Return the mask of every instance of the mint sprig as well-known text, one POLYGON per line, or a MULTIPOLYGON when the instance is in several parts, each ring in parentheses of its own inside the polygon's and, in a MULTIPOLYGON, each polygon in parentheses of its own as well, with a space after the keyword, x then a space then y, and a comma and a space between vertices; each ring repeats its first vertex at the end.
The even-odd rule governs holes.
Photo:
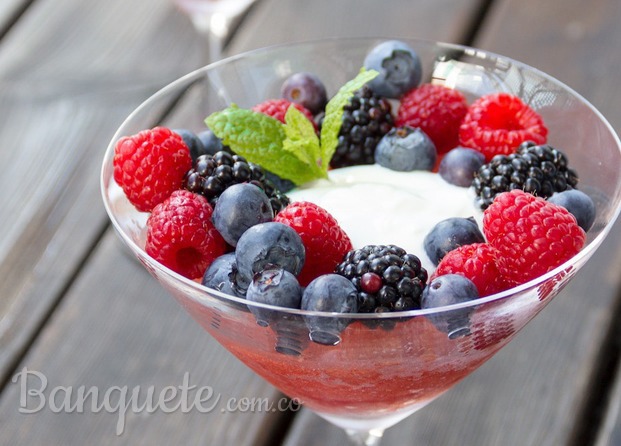
POLYGON ((206 124, 222 142, 239 155, 273 173, 298 185, 320 178, 326 178, 329 164, 338 144, 338 136, 342 121, 343 109, 355 91, 379 74, 372 70, 367 71, 363 68, 357 76, 345 84, 327 104, 320 137, 317 136, 313 123, 295 107, 289 106, 285 116, 285 124, 262 113, 240 108, 234 104, 223 110, 212 114, 205 119, 206 124))

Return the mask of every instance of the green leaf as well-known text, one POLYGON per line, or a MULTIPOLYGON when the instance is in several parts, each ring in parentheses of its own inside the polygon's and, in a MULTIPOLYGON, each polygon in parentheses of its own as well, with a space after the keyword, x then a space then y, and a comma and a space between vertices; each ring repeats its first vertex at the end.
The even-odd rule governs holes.
POLYGON ((366 70, 362 68, 357 76, 342 86, 334 97, 327 104, 321 132, 321 159, 328 164, 334 153, 338 144, 338 136, 342 123, 343 109, 355 92, 379 74, 376 70, 366 70))
POLYGON ((280 122, 263 114, 255 112, 232 105, 224 110, 211 114, 205 121, 208 127, 222 140, 224 144, 230 146, 238 155, 247 156, 240 152, 249 153, 254 157, 268 157, 270 152, 279 150, 284 138, 284 131, 280 122))
POLYGON ((343 115, 343 109, 355 91, 379 74, 372 70, 367 71, 363 68, 357 76, 342 87, 327 105, 320 138, 318 138, 313 123, 301 112, 296 107, 290 106, 285 114, 285 124, 262 113, 240 108, 234 104, 224 110, 212 114, 205 119, 206 124, 222 142, 239 155, 273 173, 298 185, 320 178, 326 178, 330 161, 336 149, 343 115))
POLYGON ((324 170, 321 164, 321 151, 318 138, 313 123, 301 112, 295 106, 290 106, 285 115, 285 123, 284 129, 286 137, 283 142, 283 149, 294 155, 301 161, 308 165, 308 168, 316 172, 317 176, 327 176, 323 173, 328 169, 324 170))
POLYGON ((224 110, 211 114, 205 121, 207 125, 222 142, 227 145, 236 153, 244 157, 249 161, 260 165, 265 169, 274 173, 299 185, 317 178, 317 171, 309 168, 309 164, 303 161, 291 152, 284 149, 283 142, 286 137, 284 126, 280 121, 258 112, 239 108, 234 105, 224 110))

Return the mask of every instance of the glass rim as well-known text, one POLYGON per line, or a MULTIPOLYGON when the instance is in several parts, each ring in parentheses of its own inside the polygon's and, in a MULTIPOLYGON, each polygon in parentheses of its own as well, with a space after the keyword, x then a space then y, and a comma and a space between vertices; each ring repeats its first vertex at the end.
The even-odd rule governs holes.
MULTIPOLYGON (((423 45, 433 48, 462 51, 467 55, 483 59, 491 58, 504 61, 534 73, 561 88, 591 110, 608 131, 621 153, 621 140, 612 126, 599 110, 575 90, 556 78, 536 68, 512 58, 489 51, 459 44, 421 39, 376 36, 374 37, 333 37, 276 44, 238 53, 194 70, 165 85, 146 99, 127 116, 115 132, 105 151, 100 176, 100 189, 106 212, 116 232, 135 255, 149 263, 153 268, 199 293, 204 294, 208 298, 215 298, 233 303, 299 316, 327 317, 357 320, 378 320, 426 316, 476 307, 526 293, 592 255, 610 232, 621 212, 621 199, 617 201, 615 208, 606 224, 597 235, 574 256, 548 272, 529 281, 504 291, 461 303, 425 309, 379 313, 344 313, 304 310, 284 307, 249 301, 205 286, 181 275, 153 259, 123 230, 112 209, 108 194, 108 181, 114 181, 111 173, 107 175, 111 167, 115 144, 122 135, 122 129, 153 102, 184 85, 189 85, 202 77, 205 73, 238 60, 279 50, 303 46, 312 46, 337 42, 366 42, 370 45, 375 42, 390 40, 398 40, 419 46, 423 45)), ((192 294, 186 296, 200 304, 201 300, 192 294)))

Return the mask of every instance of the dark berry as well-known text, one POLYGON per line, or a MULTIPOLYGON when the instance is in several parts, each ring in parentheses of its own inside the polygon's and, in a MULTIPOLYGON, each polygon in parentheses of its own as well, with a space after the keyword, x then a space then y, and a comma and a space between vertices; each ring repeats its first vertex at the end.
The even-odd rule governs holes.
MULTIPOLYGON (((297 280, 294 275, 284 269, 268 266, 267 268, 255 274, 247 290, 246 297, 248 301, 288 308, 300 308, 302 294, 302 290, 297 280)), ((255 317, 259 325, 264 326, 270 325, 271 321, 278 318, 278 314, 271 310, 250 305, 248 307, 255 317)))
MULTIPOLYGON (((358 309, 356 288, 348 279, 336 274, 326 274, 319 277, 310 282, 303 292, 301 306, 301 310, 340 313, 356 313, 358 309)), ((347 319, 331 316, 305 316, 304 318, 310 333, 310 338, 315 342, 326 345, 337 345, 340 341, 340 332, 350 323, 347 319)))
MULTIPOLYGON (((446 274, 435 278, 430 282, 423 292, 421 303, 421 307, 424 309, 436 308, 470 301, 479 298, 479 295, 476 287, 472 281, 459 274, 446 274)), ((432 323, 441 331, 447 333, 448 337, 452 339, 470 334, 470 315, 473 308, 463 308, 454 310, 440 312, 427 316, 432 323)))
POLYGON ((325 86, 317 76, 311 73, 303 72, 293 74, 285 80, 281 88, 281 96, 288 101, 299 104, 306 108, 314 115, 323 111, 327 102, 327 95, 325 86))
POLYGON ((489 163, 483 165, 476 173, 472 185, 477 195, 476 202, 483 209, 487 208, 498 194, 515 189, 520 189, 533 195, 548 199, 555 192, 561 192, 569 188, 574 188, 578 182, 578 177, 575 171, 569 168, 566 156, 559 150, 549 145, 536 145, 528 140, 518 147, 516 152, 508 155, 495 155, 489 163))
POLYGON ((362 248, 348 252, 341 263, 336 268, 335 272, 349 279, 356 288, 359 307, 358 312, 368 313, 386 311, 403 311, 420 308, 420 297, 427 280, 427 272, 422 266, 419 258, 394 245, 368 245, 362 248))
POLYGON ((211 130, 207 129, 196 134, 202 143, 204 149, 203 152, 197 154, 197 156, 192 158, 195 159, 199 156, 204 154, 213 155, 220 151, 224 151, 232 153, 231 149, 227 146, 223 145, 221 139, 216 136, 211 130))
POLYGON ((273 210, 275 214, 288 205, 289 201, 288 197, 283 193, 266 177, 266 173, 261 166, 246 161, 243 157, 224 151, 219 151, 212 155, 201 155, 194 161, 193 166, 184 176, 183 187, 190 191, 204 196, 214 208, 219 197, 230 185, 251 182, 262 189, 268 197, 273 210))
POLYGON ((259 187, 251 183, 240 183, 228 187, 220 196, 214 208, 212 216, 212 220, 216 228, 227 242, 232 246, 236 246, 238 239, 248 228, 257 224, 272 221, 274 214, 269 199, 263 190, 259 187))
POLYGON ((420 84, 422 77, 422 67, 420 59, 418 55, 410 46, 403 42, 395 40, 390 40, 381 43, 373 48, 366 56, 364 62, 365 69, 372 69, 378 71, 379 75, 369 82, 370 87, 379 95, 389 98, 398 98, 406 92, 420 84))
POLYGON ((550 202, 561 206, 568 210, 576 219, 579 226, 586 232, 590 229, 594 222, 596 214, 595 204, 589 196, 583 192, 576 189, 573 189, 553 194, 548 200, 550 202))
POLYGON ((375 150, 380 140, 395 125, 391 111, 392 107, 387 99, 378 96, 366 85, 352 96, 344 108, 341 128, 339 132, 336 150, 329 164, 334 168, 363 164, 373 164, 375 150))
POLYGON ((421 129, 405 126, 392 129, 381 139, 376 148, 375 155, 375 162, 384 167, 397 171, 401 171, 424 170, 431 171, 436 162, 437 154, 435 146, 429 138, 421 129))
POLYGON ((284 179, 277 175, 269 171, 265 171, 265 178, 271 182, 275 188, 283 194, 285 194, 291 190, 295 187, 295 183, 290 180, 284 179))
POLYGON ((238 297, 244 297, 244 293, 236 287, 235 280, 236 270, 235 253, 231 252, 222 255, 214 260, 204 274, 201 283, 205 286, 222 292, 228 294, 238 297))
POLYGON ((268 222, 255 225, 246 230, 239 239, 235 250, 238 273, 237 278, 237 285, 246 290, 254 275, 264 269, 268 265, 282 268, 297 276, 300 272, 305 260, 305 249, 300 237, 294 229, 282 223, 276 222, 268 222))
POLYGON ((185 144, 188 146, 193 161, 199 156, 205 152, 205 148, 200 138, 193 131, 186 129, 173 129, 173 131, 181 136, 185 144))
POLYGON ((444 180, 451 184, 462 187, 470 187, 472 183, 475 174, 485 162, 485 156, 481 153, 473 149, 461 147, 457 147, 447 152, 440 162, 438 173, 444 180))
POLYGON ((431 261, 436 265, 439 263, 446 253, 460 246, 467 245, 474 243, 481 243, 486 240, 473 217, 465 218, 457 217, 453 217, 441 221, 435 225, 425 237, 424 242, 425 251, 431 261))

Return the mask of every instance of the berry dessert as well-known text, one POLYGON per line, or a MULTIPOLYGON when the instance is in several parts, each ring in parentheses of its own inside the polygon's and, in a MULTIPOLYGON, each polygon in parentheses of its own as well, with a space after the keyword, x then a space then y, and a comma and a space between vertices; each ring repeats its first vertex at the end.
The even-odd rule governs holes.
MULTIPOLYGON (((490 358, 573 276, 590 251, 582 250, 587 234, 595 240, 610 212, 599 196, 595 204, 573 167, 585 165, 591 183, 597 164, 591 152, 580 153, 565 119, 566 101, 560 100, 562 112, 536 100, 522 100, 506 91, 530 91, 533 80, 516 81, 515 71, 500 72, 489 60, 461 52, 453 53, 422 45, 421 58, 409 46, 393 41, 368 49, 368 57, 348 49, 333 56, 333 40, 320 63, 299 63, 298 54, 264 57, 250 70, 237 72, 243 81, 252 72, 250 87, 219 77, 234 102, 206 116, 205 126, 194 130, 155 128, 120 139, 113 164, 116 181, 109 185, 126 212, 130 201, 129 236, 140 259, 205 329, 235 356, 285 393, 339 425, 355 430, 389 426, 438 396, 490 358), (437 71, 438 65, 459 60, 459 75, 437 71), (339 87, 343 74, 330 72, 335 66, 358 72, 339 87), (433 72, 422 72, 420 60, 434 63, 433 72), (561 149, 570 140, 572 150, 572 160, 561 149), (290 71, 316 69, 320 75, 290 71)), ((536 91, 554 91, 543 77, 536 91)), ((207 69, 217 72, 227 61, 207 69)))
MULTIPOLYGON (((449 305, 488 296, 528 281, 557 267, 580 251, 595 215, 593 201, 578 189, 578 175, 563 152, 547 143, 547 129, 541 116, 518 97, 504 92, 487 94, 468 102, 465 94, 448 86, 423 82, 420 60, 415 51, 401 41, 387 41, 370 50, 358 75, 329 97, 323 80, 309 72, 292 73, 280 85, 281 98, 266 99, 248 109, 232 105, 205 118, 207 127, 196 134, 189 130, 158 127, 118 141, 114 162, 115 179, 137 210, 149 213, 145 252, 171 269, 212 289, 249 301, 278 307, 338 313, 391 313, 449 305)), ((311 340, 323 345, 337 345, 350 325, 339 318, 329 319, 308 317, 304 318, 311 340)), ((282 334, 289 333, 265 308, 248 305, 260 326, 271 326, 285 340, 284 352, 298 354, 304 343, 282 334)), ((469 311, 452 321, 432 320, 434 327, 453 338, 469 335, 469 311)), ((379 326, 391 330, 396 320, 379 326)))

